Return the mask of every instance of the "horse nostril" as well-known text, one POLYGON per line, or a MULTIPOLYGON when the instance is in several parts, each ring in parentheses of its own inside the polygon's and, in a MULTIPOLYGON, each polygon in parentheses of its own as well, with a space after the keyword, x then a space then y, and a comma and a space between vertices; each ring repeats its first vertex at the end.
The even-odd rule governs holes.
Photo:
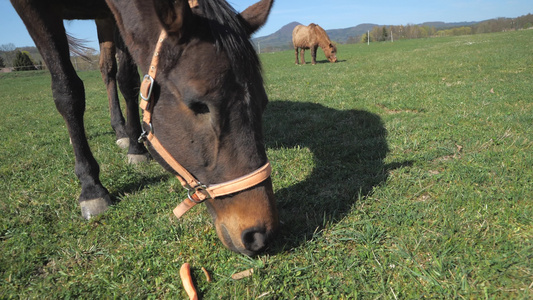
POLYGON ((252 228, 244 231, 242 235, 242 240, 244 245, 246 249, 252 252, 256 253, 264 249, 266 245, 267 241, 267 234, 263 232, 266 230, 262 230, 257 228, 252 228))

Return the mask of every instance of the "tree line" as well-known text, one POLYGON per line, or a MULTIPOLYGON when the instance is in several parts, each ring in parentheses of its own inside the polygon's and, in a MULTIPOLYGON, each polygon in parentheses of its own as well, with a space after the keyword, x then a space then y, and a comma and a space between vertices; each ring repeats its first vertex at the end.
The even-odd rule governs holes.
POLYGON ((413 39, 433 37, 453 36, 477 34, 518 30, 533 28, 533 14, 528 14, 523 16, 515 18, 501 18, 493 19, 475 24, 470 26, 465 26, 449 28, 444 28, 438 29, 434 26, 422 25, 413 25, 413 24, 394 26, 376 26, 368 33, 363 34, 361 37, 350 37, 346 43, 368 42, 369 36, 371 42, 376 42, 405 39, 413 39))

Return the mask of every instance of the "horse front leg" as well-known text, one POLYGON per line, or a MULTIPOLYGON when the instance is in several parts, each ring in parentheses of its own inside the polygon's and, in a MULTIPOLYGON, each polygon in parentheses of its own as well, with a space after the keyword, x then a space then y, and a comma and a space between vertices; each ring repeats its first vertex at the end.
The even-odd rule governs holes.
POLYGON ((312 65, 316 65, 316 55, 317 49, 318 47, 316 46, 312 46, 314 47, 311 47, 312 65))
POLYGON ((54 68, 50 68, 52 80, 52 90, 56 108, 65 120, 75 156, 75 173, 81 184, 81 192, 78 200, 83 218, 89 219, 106 211, 112 203, 108 191, 101 183, 99 178, 100 168, 90 149, 85 132, 84 120, 85 104, 86 106, 84 86, 82 81, 77 75, 69 60, 68 46, 61 50, 54 49, 49 51, 55 52, 51 55, 59 54, 62 58, 49 57, 48 49, 40 47, 42 54, 44 51, 43 58, 49 67, 59 59, 60 65, 59 69, 54 68))
POLYGON ((150 156, 147 150, 143 144, 138 142, 138 140, 142 132, 142 127, 141 127, 138 103, 140 83, 140 79, 137 66, 119 34, 118 30, 115 31, 115 39, 117 47, 119 69, 118 75, 119 88, 124 97, 126 104, 126 112, 127 118, 126 127, 126 131, 129 137, 128 162, 132 164, 149 161, 150 156))
POLYGON ((116 136, 116 144, 123 149, 128 148, 129 144, 129 139, 125 127, 125 120, 121 111, 117 87, 116 77, 117 71, 116 54, 114 38, 114 33, 116 25, 112 18, 100 19, 95 20, 98 36, 100 48, 100 57, 99 64, 102 77, 106 87, 109 103, 109 108, 111 124, 116 136))
POLYGON ((71 140, 75 156, 75 172, 81 184, 81 193, 79 197, 79 202, 83 217, 87 219, 106 211, 111 203, 108 190, 104 188, 99 179, 99 166, 91 152, 86 136, 83 118, 85 110, 85 94, 82 80, 78 77, 70 60, 69 47, 62 19, 53 16, 58 16, 51 5, 37 5, 38 7, 26 5, 24 1, 12 1, 13 5, 21 17, 48 67, 51 77, 52 92, 56 107, 65 121, 71 140))
POLYGON ((298 47, 296 47, 294 48, 295 52, 295 64, 297 65, 299 64, 298 57, 298 47))

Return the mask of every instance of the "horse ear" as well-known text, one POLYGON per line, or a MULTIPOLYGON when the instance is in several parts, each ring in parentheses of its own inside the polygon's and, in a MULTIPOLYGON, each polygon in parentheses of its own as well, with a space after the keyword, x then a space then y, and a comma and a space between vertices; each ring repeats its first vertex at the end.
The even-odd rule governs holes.
POLYGON ((274 0, 261 0, 244 10, 240 15, 243 20, 245 24, 248 35, 252 35, 256 31, 265 24, 273 4, 274 0))
POLYGON ((162 1, 156 1, 156 10, 160 20, 162 24, 166 31, 170 34, 176 34, 181 35, 186 32, 188 24, 192 17, 192 13, 189 2, 192 1, 182 0, 176 0, 173 4, 168 2, 162 1))

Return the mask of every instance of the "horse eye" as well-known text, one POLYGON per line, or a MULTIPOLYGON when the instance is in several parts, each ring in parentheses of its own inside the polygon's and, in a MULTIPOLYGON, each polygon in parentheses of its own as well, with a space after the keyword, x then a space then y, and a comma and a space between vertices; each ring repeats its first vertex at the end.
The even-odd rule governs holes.
POLYGON ((194 102, 189 105, 189 108, 195 112, 195 114, 203 114, 208 113, 210 112, 209 108, 206 104, 199 102, 194 102))

